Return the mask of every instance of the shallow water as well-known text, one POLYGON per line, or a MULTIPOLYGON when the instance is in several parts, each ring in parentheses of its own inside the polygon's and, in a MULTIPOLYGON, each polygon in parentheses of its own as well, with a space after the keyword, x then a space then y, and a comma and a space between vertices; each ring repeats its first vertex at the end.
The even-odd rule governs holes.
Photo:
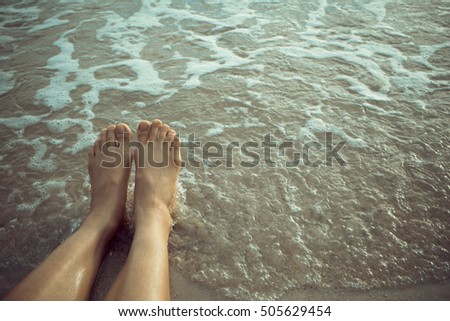
MULTIPOLYGON (((170 239, 171 268, 189 279, 230 299, 276 299, 289 290, 303 287, 365 289, 406 286, 450 279, 449 146, 450 2, 368 0, 250 1, 24 1, 3 1, 0 10, 0 136, 1 205, 0 224, 0 295, 5 293, 78 226, 89 208, 89 186, 85 155, 101 127, 123 121, 135 128, 138 120, 158 117, 178 131, 185 142, 192 132, 201 144, 210 141, 222 144, 253 142, 260 144, 268 133, 277 144, 291 140, 295 145, 282 156, 273 149, 274 168, 265 163, 263 147, 251 149, 261 158, 259 166, 243 167, 241 161, 250 161, 249 155, 234 147, 231 166, 211 167, 211 159, 203 165, 199 148, 195 154, 200 166, 189 165, 180 172, 180 213, 170 239), (311 160, 323 161, 317 168, 303 159, 298 166, 285 166, 306 142, 318 142, 322 149, 310 149, 311 160), (327 132, 332 133, 333 147, 340 141, 347 141, 339 153, 347 164, 342 167, 336 159, 326 167, 325 148, 327 132)), ((131 238, 124 232, 114 242, 100 275, 110 281, 125 256, 131 238)), ((96 284, 99 298, 104 284, 96 284)))

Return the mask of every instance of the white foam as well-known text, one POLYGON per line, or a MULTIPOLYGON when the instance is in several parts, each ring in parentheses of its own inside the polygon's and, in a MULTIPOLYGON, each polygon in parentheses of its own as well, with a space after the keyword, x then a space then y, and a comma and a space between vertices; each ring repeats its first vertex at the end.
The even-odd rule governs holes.
POLYGON ((93 143, 96 139, 98 137, 98 133, 93 133, 91 128, 90 132, 86 131, 86 132, 77 133, 77 142, 72 146, 65 149, 64 151, 72 154, 76 154, 79 152, 91 147, 93 143))
POLYGON ((61 20, 60 17, 74 12, 69 10, 70 11, 67 11, 61 12, 47 19, 43 22, 41 24, 33 25, 33 27, 27 31, 31 33, 47 29, 53 27, 66 24, 70 21, 68 20, 61 20))
POLYGON ((70 233, 72 234, 80 227, 83 220, 81 219, 75 219, 71 221, 70 228, 70 233))
POLYGON ((381 101, 388 101, 389 99, 386 95, 379 93, 373 91, 364 84, 356 79, 352 77, 348 76, 339 76, 335 78, 338 80, 343 80, 350 84, 350 89, 358 93, 364 97, 368 99, 371 99, 381 101))
POLYGON ((190 185, 194 186, 196 184, 196 180, 195 176, 192 172, 185 168, 184 170, 180 171, 179 178, 180 182, 183 182, 190 185))
POLYGON ((12 5, 6 6, 2 6, 2 20, 0 23, 0 28, 3 29, 6 24, 16 24, 16 23, 20 26, 24 25, 26 27, 15 27, 19 29, 27 28, 28 24, 38 19, 41 11, 37 6, 31 6, 27 7, 22 5, 27 4, 26 0, 19 3, 16 3, 12 5))
POLYGON ((266 127, 266 124, 262 122, 256 117, 246 117, 244 121, 244 125, 243 126, 245 129, 259 127, 257 128, 262 128, 266 127))
POLYGON ((251 107, 252 104, 251 101, 247 100, 243 100, 232 96, 228 96, 224 98, 226 99, 225 100, 229 102, 234 102, 240 104, 238 105, 243 105, 249 107, 251 107))
POLYGON ((218 135, 222 133, 223 133, 225 126, 219 123, 215 123, 213 128, 210 128, 207 132, 205 136, 209 137, 218 135))
POLYGON ((321 27, 323 24, 321 21, 325 14, 325 10, 328 5, 328 4, 327 0, 318 0, 319 6, 316 11, 312 12, 308 14, 308 19, 305 23, 307 30, 306 34, 315 34, 317 33, 316 29, 317 27, 321 27))
MULTIPOLYGON (((175 19, 177 23, 190 19, 200 22, 206 22, 216 26, 214 28, 236 27, 248 19, 253 17, 254 11, 242 6, 243 11, 237 13, 228 8, 234 14, 223 19, 215 19, 186 10, 172 8, 169 3, 161 3, 156 6, 150 1, 143 1, 142 8, 127 19, 112 12, 101 15, 107 21, 105 26, 97 30, 97 40, 102 41, 108 41, 112 49, 118 54, 131 58, 115 64, 107 64, 79 71, 78 61, 71 58, 73 51, 73 46, 67 37, 76 30, 70 30, 63 34, 54 44, 60 48, 61 52, 48 61, 47 68, 58 70, 52 78, 48 86, 38 91, 35 102, 44 104, 54 110, 58 110, 71 104, 70 92, 80 85, 89 85, 92 89, 82 96, 85 108, 90 109, 99 102, 98 93, 106 89, 115 89, 125 91, 143 91, 155 95, 163 95, 157 100, 169 99, 177 90, 164 90, 166 82, 160 79, 151 62, 140 59, 140 54, 146 43, 145 30, 162 26, 160 20, 168 18, 175 19), (99 80, 94 78, 92 73, 99 69, 116 67, 124 65, 129 66, 138 76, 137 80, 119 79, 99 80), (65 82, 68 73, 76 73, 76 80, 72 82, 65 82)), ((251 63, 249 59, 240 57, 234 54, 232 50, 217 45, 219 35, 204 35, 192 33, 186 39, 212 52, 213 61, 200 60, 190 57, 182 57, 179 52, 174 52, 174 59, 189 59, 185 71, 185 80, 183 87, 191 89, 201 85, 200 77, 221 69, 240 66, 251 63)), ((61 23, 62 13, 46 20, 39 28, 47 27, 61 23)), ((253 70, 262 70, 264 66, 248 66, 253 70)))
POLYGON ((247 84, 247 88, 250 88, 255 86, 261 83, 260 79, 250 78, 249 78, 246 80, 247 84))
POLYGON ((112 46, 111 46, 115 53, 124 55, 133 58, 139 58, 142 50, 146 44, 142 32, 151 27, 157 27, 161 25, 156 17, 154 12, 143 6, 141 10, 127 19, 124 18, 115 13, 110 13, 104 17, 107 21, 105 26, 97 30, 97 39, 100 41, 108 40, 113 42, 112 46))
POLYGON ((397 116, 402 115, 402 113, 397 111, 387 111, 379 107, 372 104, 367 103, 363 103, 363 105, 362 106, 366 108, 374 111, 381 115, 390 116, 397 116))
POLYGON ((4 173, 6 173, 6 175, 11 176, 13 174, 13 170, 11 165, 9 164, 5 164, 7 165, 0 165, 0 171, 4 173))
MULTIPOLYGON (((85 149, 90 147, 96 139, 97 135, 94 131, 92 124, 89 120, 74 118, 62 118, 64 119, 47 120, 43 121, 47 126, 50 130, 56 133, 62 133, 67 131, 71 128, 75 126, 81 127, 75 133, 77 137, 77 142, 72 146, 68 147, 63 151, 73 154, 75 154, 85 149)), ((74 134, 72 130, 71 132, 72 136, 74 134)))
POLYGON ((70 33, 70 31, 64 33, 58 40, 54 42, 55 46, 59 47, 60 53, 48 59, 46 68, 53 70, 57 70, 51 79, 49 85, 37 91, 35 98, 37 103, 43 103, 48 107, 54 110, 59 110, 70 104, 72 100, 69 93, 76 88, 76 83, 72 82, 66 82, 66 79, 69 73, 77 73, 79 69, 79 65, 78 60, 71 59, 74 51, 74 45, 66 38, 70 33))
POLYGON ((221 69, 235 67, 247 64, 251 62, 249 59, 240 57, 236 55, 230 50, 224 48, 218 47, 216 43, 218 37, 214 36, 199 36, 200 39, 194 39, 199 41, 199 45, 206 48, 216 53, 213 57, 217 60, 211 61, 200 60, 196 58, 186 64, 185 75, 188 79, 185 84, 184 87, 191 89, 201 85, 200 77, 214 72, 221 69))
POLYGON ((17 205, 16 208, 17 211, 21 211, 34 212, 37 208, 39 206, 45 201, 49 199, 53 194, 57 195, 61 193, 65 193, 64 191, 66 184, 65 180, 48 180, 44 182, 38 180, 33 183, 31 187, 40 194, 32 200, 28 202, 24 202, 17 205))
POLYGON ((376 18, 378 26, 382 26, 386 27, 387 25, 382 23, 384 20, 386 16, 386 11, 385 7, 388 2, 391 2, 388 0, 379 0, 375 1, 371 1, 370 3, 364 4, 363 5, 364 8, 374 14, 376 18))
POLYGON ((2 45, 12 42, 16 40, 16 38, 10 36, 0 35, 0 45, 2 45))
POLYGON ((347 134, 343 129, 336 126, 332 124, 326 122, 321 119, 315 118, 310 118, 307 122, 305 127, 302 132, 305 136, 305 131, 309 130, 313 133, 316 132, 321 133, 330 132, 341 138, 346 141, 351 147, 358 148, 362 148, 367 147, 367 143, 361 138, 354 138, 347 134))
POLYGON ((89 127, 89 122, 86 121, 81 119, 65 118, 62 119, 48 120, 44 122, 50 130, 56 133, 62 133, 66 131, 70 128, 74 126, 78 125, 84 128, 89 127))
POLYGON ((0 95, 2 95, 10 91, 14 88, 15 84, 15 80, 13 78, 15 74, 15 71, 0 71, 0 95))
POLYGON ((36 98, 36 103, 43 103, 48 107, 54 110, 58 110, 73 103, 69 93, 81 85, 89 85, 91 89, 82 95, 82 101, 87 112, 99 103, 99 95, 101 91, 108 89, 114 89, 122 91, 131 92, 141 91, 153 95, 172 94, 172 91, 164 89, 166 81, 160 79, 151 62, 141 59, 133 59, 125 60, 115 63, 106 64, 85 69, 80 69, 78 60, 72 58, 74 47, 67 37, 72 32, 70 31, 64 33, 54 44, 60 48, 60 53, 48 60, 47 69, 58 70, 52 78, 49 85, 37 91, 36 98), (138 76, 134 81, 126 78, 100 79, 95 79, 95 72, 102 69, 119 67, 122 66, 127 66, 138 76), (70 74, 76 74, 75 81, 67 82, 67 78, 70 74))
POLYGON ((403 89, 406 94, 411 97, 418 97, 422 96, 426 94, 430 91, 429 85, 433 82, 429 78, 428 74, 424 72, 416 72, 414 73, 408 73, 408 75, 400 76, 395 76, 391 78, 393 83, 398 87, 403 89))
POLYGON ((40 122, 41 120, 45 115, 41 116, 36 116, 22 115, 24 116, 14 117, 4 118, 0 118, 0 124, 4 125, 9 128, 11 129, 18 130, 22 130, 27 127, 27 126, 36 124, 40 122))
POLYGON ((170 127, 172 127, 176 129, 178 129, 183 128, 181 129, 187 128, 187 126, 181 122, 177 121, 173 121, 169 123, 170 127))
POLYGON ((26 145, 30 146, 34 149, 35 153, 29 160, 27 166, 29 169, 36 170, 49 173, 53 172, 57 169, 57 165, 53 158, 55 158, 55 154, 50 154, 48 158, 45 159, 46 154, 47 150, 47 146, 45 142, 41 139, 35 139, 30 141, 26 145))

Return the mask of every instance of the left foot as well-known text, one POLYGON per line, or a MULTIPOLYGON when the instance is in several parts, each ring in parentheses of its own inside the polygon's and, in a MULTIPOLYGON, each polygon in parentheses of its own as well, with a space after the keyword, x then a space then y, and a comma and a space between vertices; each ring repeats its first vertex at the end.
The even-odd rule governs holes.
POLYGON ((124 151, 124 142, 131 139, 132 133, 129 127, 123 123, 118 125, 111 125, 101 130, 100 135, 89 154, 88 168, 91 184, 91 203, 90 212, 86 222, 90 222, 94 228, 98 228, 110 239, 118 227, 124 215, 126 202, 128 182, 132 159, 131 151, 124 151), (117 160, 117 164, 112 164, 114 160, 117 160), (104 152, 113 157, 107 157, 104 152))

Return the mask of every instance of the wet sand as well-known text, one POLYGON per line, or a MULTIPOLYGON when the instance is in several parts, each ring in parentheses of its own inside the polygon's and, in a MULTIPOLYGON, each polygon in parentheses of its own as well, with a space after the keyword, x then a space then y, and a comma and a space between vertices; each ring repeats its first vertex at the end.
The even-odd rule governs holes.
MULTIPOLYGON (((384 287, 372 289, 328 288, 321 288, 310 286, 305 286, 300 288, 292 289, 280 296, 276 301, 437 301, 450 300, 450 280, 439 282, 425 282, 413 285, 397 287, 395 288, 384 287)), ((111 244, 110 250, 106 256, 92 291, 92 300, 102 300, 114 279, 119 272, 125 261, 131 241, 128 232, 121 232, 116 235, 111 244)), ((175 301, 234 301, 236 299, 225 296, 216 289, 204 285, 189 279, 187 275, 171 264, 170 271, 171 299, 175 301)))
MULTIPOLYGON (((292 290, 280 297, 278 301, 435 301, 450 300, 450 281, 435 283, 428 283, 412 286, 396 288, 386 288, 367 290, 341 289, 336 288, 332 289, 318 289, 310 287, 292 290)), ((195 283, 188 281, 180 272, 172 270, 171 274, 172 300, 187 301, 207 301, 211 300, 226 301, 231 300, 210 289, 207 289, 195 283)))

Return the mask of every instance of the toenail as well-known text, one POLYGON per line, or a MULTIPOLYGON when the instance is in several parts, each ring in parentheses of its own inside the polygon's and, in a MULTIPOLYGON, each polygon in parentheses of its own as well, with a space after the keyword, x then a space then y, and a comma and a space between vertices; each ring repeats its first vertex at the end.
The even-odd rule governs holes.
POLYGON ((139 129, 144 130, 148 129, 148 124, 145 122, 141 122, 139 125, 139 129))

